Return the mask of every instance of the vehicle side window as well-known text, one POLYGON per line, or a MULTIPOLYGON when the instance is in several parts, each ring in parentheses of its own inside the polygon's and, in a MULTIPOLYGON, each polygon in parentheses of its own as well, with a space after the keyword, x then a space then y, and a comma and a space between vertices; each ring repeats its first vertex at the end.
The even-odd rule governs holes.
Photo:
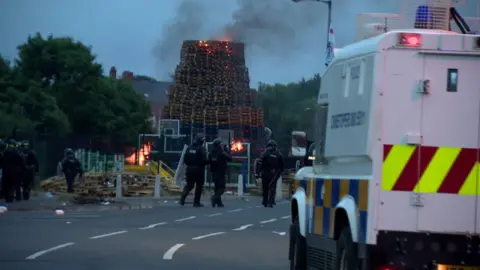
POLYGON ((457 92, 458 90, 458 69, 448 69, 447 74, 447 92, 457 92))
POLYGON ((325 163, 325 155, 324 157, 325 150, 326 136, 328 116, 328 104, 321 104, 317 106, 316 119, 316 128, 317 128, 316 132, 315 145, 315 164, 320 165, 325 163))

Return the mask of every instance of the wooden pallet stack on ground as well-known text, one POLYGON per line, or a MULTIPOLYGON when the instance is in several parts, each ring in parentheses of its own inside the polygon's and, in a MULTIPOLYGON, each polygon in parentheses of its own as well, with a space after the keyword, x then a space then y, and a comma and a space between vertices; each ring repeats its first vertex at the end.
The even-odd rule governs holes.
POLYGON ((229 124, 230 122, 229 108, 227 107, 216 107, 217 115, 218 124, 229 124))
POLYGON ((234 42, 188 40, 183 42, 180 54, 180 62, 175 71, 175 85, 170 88, 168 93, 169 99, 166 113, 170 118, 179 119, 183 122, 195 124, 203 123, 209 126, 216 125, 224 125, 239 124, 250 125, 257 120, 257 115, 252 112, 253 103, 252 92, 249 88, 249 77, 248 70, 245 65, 244 44, 234 42), (245 109, 237 109, 240 107, 245 109))
POLYGON ((251 116, 252 108, 248 107, 240 107, 241 123, 242 125, 246 125, 251 126, 251 116))
POLYGON ((217 114, 217 108, 207 107, 204 112, 204 121, 206 125, 217 125, 218 121, 217 114))
POLYGON ((233 107, 235 108, 230 108, 229 113, 229 123, 233 125, 238 125, 242 123, 241 112, 241 108, 239 107, 233 107))
POLYGON ((252 110, 252 114, 251 125, 254 126, 264 126, 264 120, 263 109, 259 108, 253 108, 252 110))
POLYGON ((192 108, 191 121, 193 123, 202 123, 204 122, 205 108, 199 104, 192 108))
MULTIPOLYGON (((100 173, 86 173, 82 179, 76 179, 74 186, 75 195, 98 197, 114 197, 116 194, 116 176, 110 173, 106 174, 100 173)), ((149 174, 135 173, 121 173, 122 181, 122 188, 123 196, 152 196, 154 191, 155 177, 149 174)), ((65 178, 56 176, 41 182, 41 186, 44 191, 56 194, 67 193, 67 188, 65 178)))

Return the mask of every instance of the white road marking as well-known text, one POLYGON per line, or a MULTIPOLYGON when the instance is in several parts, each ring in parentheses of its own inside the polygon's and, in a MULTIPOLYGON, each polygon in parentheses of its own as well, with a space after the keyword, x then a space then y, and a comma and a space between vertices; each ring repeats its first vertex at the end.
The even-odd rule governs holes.
POLYGON ((256 208, 259 208, 263 206, 261 206, 256 206, 256 208))
POLYGON ((213 236, 224 234, 226 233, 224 232, 216 232, 218 233, 214 233, 203 235, 196 237, 192 238, 192 240, 198 240, 213 236))
POLYGON ((196 218, 196 216, 191 216, 189 217, 175 220, 176 222, 180 222, 196 218))
POLYGON ((242 211, 243 209, 244 208, 239 208, 237 209, 226 211, 230 213, 242 211))
POLYGON ((274 222, 278 219, 273 218, 273 219, 262 221, 261 220, 260 224, 264 224, 274 222))
POLYGON ((281 205, 289 203, 291 201, 282 201, 284 202, 277 203, 277 205, 281 205))
POLYGON ((211 214, 207 216, 210 217, 219 216, 223 214, 221 213, 214 213, 216 214, 211 214))
POLYGON ((145 227, 141 227, 138 229, 142 230, 151 229, 156 227, 159 226, 167 224, 167 222, 162 222, 160 223, 152 224, 145 227))
POLYGON ((164 260, 172 260, 173 258, 174 253, 179 250, 179 249, 185 245, 186 244, 176 244, 173 246, 168 250, 165 253, 163 257, 164 260))
POLYGON ((252 209, 253 207, 254 206, 249 206, 248 209, 252 209))
POLYGON ((128 232, 125 230, 122 231, 119 231, 106 234, 90 237, 90 239, 98 239, 107 237, 126 233, 128 232))
POLYGON ((233 231, 241 231, 247 229, 249 227, 253 226, 253 224, 247 224, 249 225, 244 225, 238 228, 233 229, 233 231))
POLYGON ((98 215, 88 215, 90 214, 82 215, 77 214, 73 215, 67 215, 69 216, 64 218, 98 218, 102 216, 98 215))
POLYGON ((284 216, 280 218, 282 219, 288 219, 292 216, 289 215, 288 216, 284 216))
POLYGON ((272 233, 277 234, 281 236, 287 235, 285 234, 287 233, 283 232, 272 231, 272 233))
POLYGON ((62 244, 48 249, 37 252, 25 258, 28 260, 33 260, 47 253, 51 252, 64 248, 74 245, 76 243, 70 242, 68 243, 62 244))

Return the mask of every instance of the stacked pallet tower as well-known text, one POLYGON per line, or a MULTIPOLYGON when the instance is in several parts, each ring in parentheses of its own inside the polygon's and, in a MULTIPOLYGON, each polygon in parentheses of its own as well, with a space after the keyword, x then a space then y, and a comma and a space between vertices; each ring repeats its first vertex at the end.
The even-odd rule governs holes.
POLYGON ((194 135, 200 133, 204 133, 208 141, 212 141, 218 134, 218 130, 233 130, 235 140, 249 141, 254 145, 262 140, 264 132, 263 110, 257 106, 257 92, 253 89, 249 89, 249 77, 248 70, 245 65, 244 44, 235 42, 219 41, 196 41, 184 41, 181 51, 181 60, 175 71, 175 83, 169 89, 169 100, 162 114, 164 119, 179 119, 181 123, 181 133, 194 135))

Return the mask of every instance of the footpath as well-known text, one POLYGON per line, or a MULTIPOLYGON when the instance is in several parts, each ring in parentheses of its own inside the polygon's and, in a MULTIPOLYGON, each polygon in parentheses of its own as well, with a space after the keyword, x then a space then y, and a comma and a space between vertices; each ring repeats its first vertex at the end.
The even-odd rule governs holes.
MULTIPOLYGON (((12 203, 7 204, 3 202, 0 202, 0 207, 2 206, 6 207, 9 211, 53 211, 57 210, 80 211, 98 211, 121 210, 147 209, 156 207, 171 206, 176 204, 180 196, 161 196, 160 198, 146 197, 125 197, 118 199, 114 198, 100 199, 96 198, 78 197, 71 195, 53 195, 55 194, 41 192, 32 197, 27 201, 15 201, 12 203)), ((249 200, 250 196, 240 197, 232 195, 225 195, 222 200, 240 200, 238 199, 249 200)), ((202 194, 202 202, 205 203, 210 199, 210 194, 202 194)), ((190 195, 187 199, 187 204, 191 203, 194 196, 190 195)))

